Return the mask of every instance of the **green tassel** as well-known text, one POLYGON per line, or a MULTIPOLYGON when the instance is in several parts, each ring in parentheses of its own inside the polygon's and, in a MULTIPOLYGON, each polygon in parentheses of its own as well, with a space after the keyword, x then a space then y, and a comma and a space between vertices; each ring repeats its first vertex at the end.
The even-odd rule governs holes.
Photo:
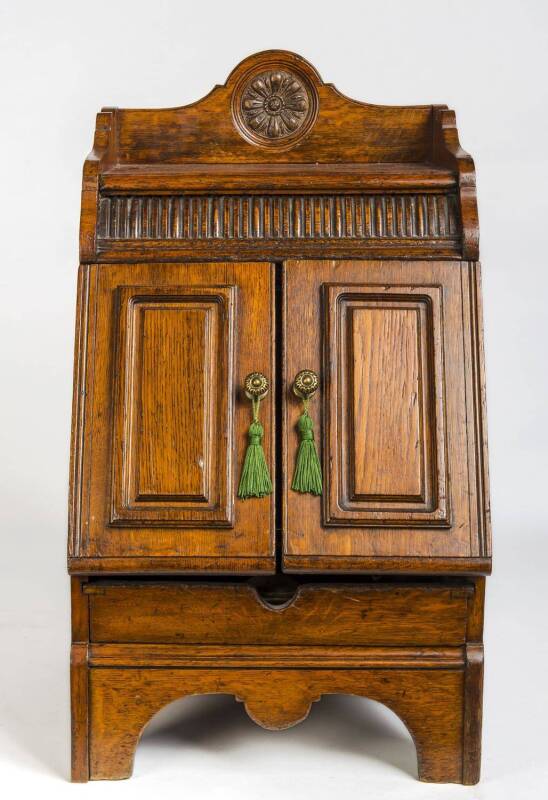
POLYGON ((252 497, 260 498, 272 493, 273 488, 262 444, 264 433, 263 427, 258 419, 259 401, 253 400, 253 420, 248 430, 249 441, 242 470, 238 492, 238 497, 243 500, 252 497))
POLYGON ((303 493, 308 493, 321 496, 323 487, 321 466, 314 442, 313 422, 308 413, 306 401, 305 408, 298 421, 297 426, 300 438, 300 442, 296 460, 295 470, 291 488, 295 491, 303 493))

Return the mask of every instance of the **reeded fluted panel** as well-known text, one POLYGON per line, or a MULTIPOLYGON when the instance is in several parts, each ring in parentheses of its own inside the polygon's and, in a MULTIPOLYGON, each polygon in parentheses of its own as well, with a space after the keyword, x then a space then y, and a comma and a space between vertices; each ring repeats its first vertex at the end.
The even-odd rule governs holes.
POLYGON ((424 194, 361 195, 206 196, 103 196, 100 201, 99 238, 109 240, 180 240, 243 239, 252 240, 297 239, 454 239, 460 235, 457 200, 454 194, 424 194))

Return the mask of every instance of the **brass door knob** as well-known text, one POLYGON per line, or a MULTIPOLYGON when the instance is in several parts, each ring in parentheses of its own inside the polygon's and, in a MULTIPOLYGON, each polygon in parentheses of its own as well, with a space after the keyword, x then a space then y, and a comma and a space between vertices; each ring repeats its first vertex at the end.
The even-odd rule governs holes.
POLYGON ((313 370, 301 370, 296 376, 293 385, 293 391, 296 396, 304 400, 309 399, 317 390, 319 386, 319 381, 318 376, 313 370))
POLYGON ((268 394, 269 388, 269 382, 266 376, 259 372, 252 372, 245 377, 244 384, 244 390, 247 398, 251 400, 261 400, 268 394))

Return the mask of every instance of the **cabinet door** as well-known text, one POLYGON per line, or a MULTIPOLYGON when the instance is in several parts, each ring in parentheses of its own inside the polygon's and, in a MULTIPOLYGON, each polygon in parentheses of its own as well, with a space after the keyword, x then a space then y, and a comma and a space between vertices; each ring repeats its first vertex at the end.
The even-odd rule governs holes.
POLYGON ((418 568, 428 560, 475 559, 487 555, 487 535, 482 502, 482 446, 475 308, 474 265, 459 262, 295 261, 285 263, 285 463, 284 508, 286 568, 350 569, 371 568, 418 568), (292 396, 291 383, 297 371, 310 368, 319 374, 321 388, 310 403, 323 465, 324 486, 321 498, 291 491, 290 484, 297 444, 296 422, 300 411, 298 399, 292 396))
MULTIPOLYGON (((75 482, 81 499, 75 526, 74 556, 101 560, 101 567, 158 568, 163 560, 167 569, 259 570, 272 568, 274 548, 274 496, 238 502, 235 494, 251 416, 250 404, 241 391, 245 374, 261 370, 274 384, 273 303, 273 271, 270 264, 209 264, 102 265, 86 268, 84 303, 87 323, 84 351, 88 360, 83 380, 85 399, 79 474, 75 482)), ((273 474, 274 404, 268 397, 260 408, 265 430, 264 449, 273 474)))

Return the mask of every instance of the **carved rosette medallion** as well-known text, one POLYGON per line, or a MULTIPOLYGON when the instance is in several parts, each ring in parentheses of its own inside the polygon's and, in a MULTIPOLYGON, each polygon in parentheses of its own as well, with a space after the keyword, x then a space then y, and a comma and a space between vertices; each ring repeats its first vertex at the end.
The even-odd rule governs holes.
POLYGON ((271 68, 247 76, 236 89, 233 104, 234 119, 239 132, 250 142, 268 147, 284 147, 292 144, 301 139, 309 130, 315 119, 317 111, 317 96, 314 89, 306 78, 295 70, 280 68, 271 68))

